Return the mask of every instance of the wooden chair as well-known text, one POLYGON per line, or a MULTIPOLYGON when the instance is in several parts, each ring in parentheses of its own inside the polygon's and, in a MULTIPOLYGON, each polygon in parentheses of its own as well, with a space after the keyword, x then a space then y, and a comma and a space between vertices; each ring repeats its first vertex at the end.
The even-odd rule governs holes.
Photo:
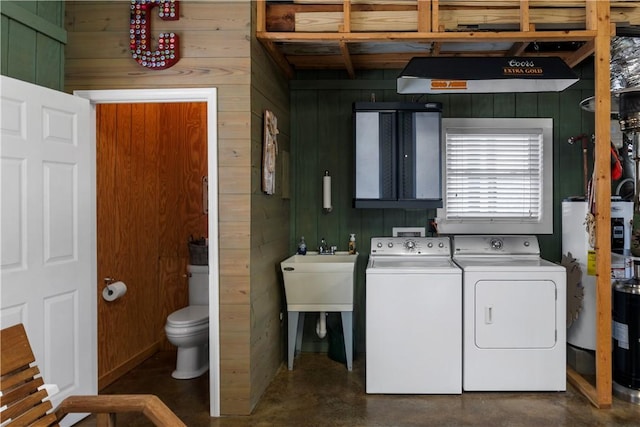
POLYGON ((108 395, 86 396, 70 396, 63 400, 56 410, 52 411, 53 407, 46 389, 42 388, 44 383, 37 365, 23 325, 19 324, 0 331, 0 347, 1 351, 0 370, 0 409, 0 423, 3 427, 32 426, 58 426, 59 421, 68 413, 96 413, 98 427, 115 426, 116 413, 133 412, 141 412, 156 426, 169 427, 186 426, 156 395, 108 395))

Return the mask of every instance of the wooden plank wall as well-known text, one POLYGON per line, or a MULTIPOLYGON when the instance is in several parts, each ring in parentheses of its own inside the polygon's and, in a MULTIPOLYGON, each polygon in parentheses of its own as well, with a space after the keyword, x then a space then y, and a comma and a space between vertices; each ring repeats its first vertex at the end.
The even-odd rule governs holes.
POLYGON ((98 368, 99 388, 103 388, 160 348, 173 349, 165 338, 164 327, 168 314, 188 304, 186 267, 189 257, 187 243, 190 236, 207 236, 207 219, 202 206, 202 177, 207 174, 206 103, 167 104, 102 104, 97 107, 97 168, 98 318, 98 368), (119 300, 108 302, 101 298, 104 276, 127 283, 127 294, 119 300))
POLYGON ((64 26, 64 1, 17 1, 3 0, 0 4, 0 37, 1 43, 0 52, 0 73, 7 76, 53 89, 62 90, 64 85, 64 45, 67 41, 64 26))
MULTIPOLYGON (((255 37, 252 30, 251 49, 251 66, 252 70, 251 97, 252 126, 251 131, 251 244, 251 293, 250 297, 251 317, 251 407, 255 406, 284 360, 286 340, 286 329, 280 317, 281 313, 287 318, 283 284, 279 267, 281 261, 289 255, 289 218, 290 206, 288 192, 289 183, 288 154, 290 150, 290 107, 288 82, 255 37), (276 159, 276 189, 274 195, 266 195, 261 189, 264 113, 265 109, 272 111, 278 119, 278 155, 276 159)), ((256 23, 255 15, 251 22, 256 23)))
MULTIPOLYGON (((251 312, 252 264, 268 260, 275 255, 252 243, 252 200, 257 199, 257 209, 261 209, 260 194, 255 190, 259 184, 258 165, 252 155, 252 141, 257 141, 258 130, 261 126, 261 115, 252 112, 252 70, 256 79, 261 71, 252 69, 251 54, 251 13, 255 3, 248 0, 206 2, 183 0, 180 5, 180 19, 174 22, 155 20, 153 32, 174 31, 181 36, 181 60, 168 70, 149 70, 141 67, 130 57, 128 46, 129 1, 67 1, 66 26, 69 40, 66 50, 65 90, 88 89, 160 88, 181 87, 218 87, 219 201, 220 252, 221 378, 221 414, 249 414, 263 385, 254 392, 251 388, 252 375, 265 379, 271 376, 272 366, 257 365, 251 373, 252 321, 251 312)), ((288 224, 288 211, 277 207, 263 210, 270 215, 270 221, 288 224)), ((266 99, 281 99, 281 88, 261 88, 266 99)), ((285 104, 275 109, 281 116, 285 127, 287 122, 285 104)), ((277 347, 282 345, 277 335, 269 337, 270 344, 277 347)), ((256 332, 260 337, 272 332, 272 325, 256 332)), ((276 101, 266 101, 264 105, 271 105, 276 101)), ((257 273, 258 281, 264 280, 257 273)))
MULTIPOLYGON (((356 209, 352 207, 353 181, 352 102, 369 101, 374 95, 376 101, 411 101, 412 97, 397 95, 396 80, 399 70, 379 70, 359 73, 356 80, 349 80, 345 72, 318 71, 298 72, 296 80, 291 82, 291 106, 292 186, 290 251, 294 250, 300 235, 305 235, 308 247, 315 247, 323 236, 328 243, 337 245, 339 250, 346 250, 350 233, 356 233, 359 254, 355 306, 355 329, 356 351, 364 352, 364 289, 365 269, 372 236, 390 236, 393 226, 428 226, 428 220, 435 216, 434 210, 374 209, 356 209), (321 180, 324 170, 330 170, 333 184, 333 211, 328 214, 323 213, 321 180)), ((558 262, 561 257, 561 200, 567 196, 583 194, 581 147, 567 144, 568 136, 594 132, 594 114, 581 110, 578 105, 581 100, 593 95, 593 68, 591 60, 577 70, 582 80, 562 93, 475 94, 430 95, 422 97, 420 101, 437 101, 443 103, 443 117, 552 117, 554 122, 554 234, 539 236, 542 254, 547 259, 558 262)), ((304 342, 317 339, 311 334, 306 334, 302 348, 309 348, 304 342)))

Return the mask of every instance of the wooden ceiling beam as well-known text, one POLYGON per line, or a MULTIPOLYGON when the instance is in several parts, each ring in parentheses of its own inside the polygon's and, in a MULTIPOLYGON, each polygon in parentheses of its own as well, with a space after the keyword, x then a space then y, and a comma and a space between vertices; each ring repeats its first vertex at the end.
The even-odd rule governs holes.
POLYGON ((276 42, 306 43, 311 42, 330 42, 344 41, 350 43, 377 42, 465 42, 469 43, 480 42, 494 42, 498 41, 513 42, 576 41, 585 41, 592 40, 596 34, 596 30, 561 30, 563 31, 491 32, 470 31, 464 32, 382 32, 318 33, 310 32, 306 33, 274 32, 256 32, 257 38, 261 40, 270 40, 276 42))
POLYGON ((569 67, 573 68, 580 64, 581 62, 590 57, 594 54, 595 50, 595 42, 592 40, 588 41, 582 46, 567 58, 565 61, 569 67))
POLYGON ((351 58, 348 47, 346 43, 340 40, 339 45, 342 55, 344 62, 345 67, 350 78, 355 80, 355 70, 351 58))
POLYGON ((418 0, 417 6, 418 24, 418 32, 427 32, 431 31, 431 17, 430 0, 418 0))
MULTIPOLYGON (((355 72, 346 41, 339 40, 339 47, 341 52, 345 67, 350 78, 355 80, 355 72)), ((351 0, 343 0, 343 23, 338 30, 342 33, 351 33, 351 0)))
POLYGON ((440 31, 439 12, 439 0, 432 0, 431 3, 431 27, 432 31, 440 31))
POLYGON ((261 32, 266 30, 266 22, 267 18, 266 9, 266 0, 257 0, 256 23, 256 31, 261 32))
POLYGON ((350 33, 351 31, 351 1, 349 0, 344 0, 343 3, 343 23, 341 29, 340 27, 340 32, 350 33))
POLYGON ((528 46, 529 46, 530 42, 516 42, 516 44, 515 42, 509 51, 508 51, 506 56, 519 56, 523 55, 523 54, 528 46))
MULTIPOLYGON (((511 48, 508 52, 506 56, 519 56, 523 55, 527 47, 529 46, 530 42, 516 42, 511 48)), ((526 19, 526 26, 524 28, 525 22, 521 22, 522 31, 526 31, 523 29, 526 28, 531 32, 535 31, 535 24, 530 24, 527 15, 526 19)))
POLYGON ((520 31, 530 31, 530 19, 529 0, 520 0, 520 31))

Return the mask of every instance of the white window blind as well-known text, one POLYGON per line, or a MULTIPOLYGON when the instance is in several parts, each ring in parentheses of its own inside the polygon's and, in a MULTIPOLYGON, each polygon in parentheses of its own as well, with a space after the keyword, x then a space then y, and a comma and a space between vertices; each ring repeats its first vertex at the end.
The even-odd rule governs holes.
POLYGON ((446 161, 445 203, 446 219, 451 220, 472 219, 498 221, 539 222, 543 214, 543 129, 482 129, 448 128, 446 132, 446 161))

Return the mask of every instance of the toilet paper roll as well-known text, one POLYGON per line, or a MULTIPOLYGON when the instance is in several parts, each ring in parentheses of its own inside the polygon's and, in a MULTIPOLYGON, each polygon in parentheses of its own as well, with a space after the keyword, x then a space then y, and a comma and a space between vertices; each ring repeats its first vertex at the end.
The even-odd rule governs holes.
POLYGON ((120 298, 126 294, 127 288, 126 284, 120 281, 112 283, 104 288, 102 294, 105 301, 111 302, 116 300, 120 298))
POLYGON ((323 208, 328 211, 332 211, 331 192, 331 176, 327 175, 323 176, 323 208))

